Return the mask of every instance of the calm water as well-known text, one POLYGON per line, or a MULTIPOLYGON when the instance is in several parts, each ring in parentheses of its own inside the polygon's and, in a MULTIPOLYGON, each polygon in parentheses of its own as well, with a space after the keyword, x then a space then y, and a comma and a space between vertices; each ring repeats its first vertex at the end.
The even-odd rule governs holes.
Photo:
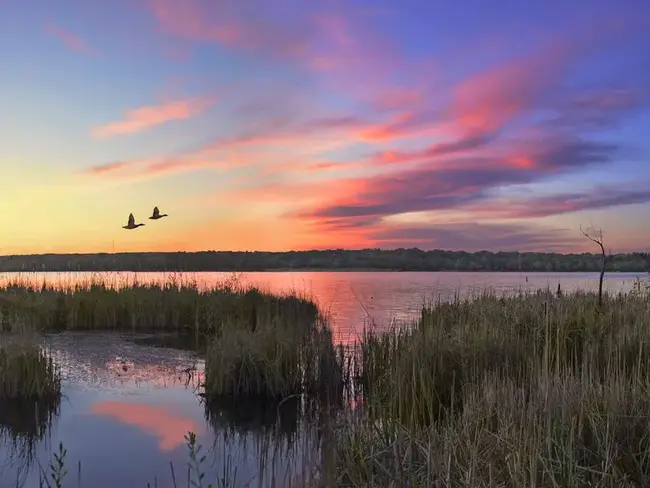
MULTIPOLYGON (((314 456, 312 429, 297 418, 298 404, 286 404, 280 413, 280 430, 270 428, 276 417, 252 405, 225 405, 218 411, 207 411, 196 392, 203 373, 203 361, 186 348, 159 347, 177 342, 172 335, 165 338, 128 334, 64 333, 45 337, 45 343, 64 372, 64 399, 48 424, 46 412, 9 411, 0 406, 0 488, 16 486, 17 477, 28 486, 34 486, 38 479, 38 463, 45 466, 51 452, 63 441, 68 451, 69 486, 77 486, 76 464, 82 462, 81 487, 145 486, 156 478, 159 487, 172 486, 169 463, 174 462, 180 486, 185 486, 187 453, 184 438, 186 431, 195 431, 207 451, 208 475, 235 477, 238 486, 265 486, 271 474, 282 481, 297 466, 305 465, 301 456, 314 456), (33 446, 33 456, 26 456, 30 443, 10 441, 8 428, 42 435, 33 446), (30 466, 27 459, 35 459, 30 466)), ((501 292, 562 286, 565 291, 597 288, 598 275, 589 273, 558 274, 493 273, 270 272, 236 275, 229 273, 199 273, 175 277, 182 280, 194 279, 202 287, 235 279, 244 284, 253 284, 274 292, 298 291, 314 298, 330 313, 337 340, 344 342, 353 340, 366 323, 382 328, 394 320, 403 321, 418 314, 423 303, 459 294, 466 295, 488 288, 501 292)), ((44 274, 19 277, 67 285, 103 275, 95 273, 44 274)), ((629 291, 638 274, 612 274, 607 276, 605 286, 609 291, 629 291)), ((111 273, 103 277, 117 285, 128 283, 135 275, 128 273, 111 273)), ((164 281, 170 275, 162 273, 138 273, 137 281, 164 281)), ((8 273, 3 279, 16 277, 8 273)))

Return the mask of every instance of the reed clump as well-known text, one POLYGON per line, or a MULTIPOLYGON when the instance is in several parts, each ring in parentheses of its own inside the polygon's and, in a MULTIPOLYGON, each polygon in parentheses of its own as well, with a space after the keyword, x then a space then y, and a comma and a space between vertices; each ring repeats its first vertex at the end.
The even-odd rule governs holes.
POLYGON ((33 462, 37 443, 45 438, 53 419, 57 415, 61 400, 61 373, 46 352, 35 343, 32 337, 0 335, 0 439, 7 443, 6 459, 17 458, 28 465, 33 462))
POLYGON ((224 327, 219 331, 211 342, 206 355, 205 394, 209 401, 225 397, 277 401, 292 395, 306 393, 333 400, 341 395, 343 382, 341 357, 335 349, 330 330, 318 320, 310 323, 309 328, 290 327, 283 323, 263 323, 254 328, 224 327))
POLYGON ((22 344, 14 342, 0 346, 0 404, 6 401, 29 400, 58 397, 60 393, 61 380, 60 374, 53 361, 37 344, 22 344))
POLYGON ((337 468, 339 486, 544 487, 645 486, 650 475, 650 303, 647 294, 608 296, 600 308, 596 294, 578 293, 555 299, 549 292, 502 298, 490 293, 473 300, 459 300, 425 309, 419 322, 409 330, 394 331, 384 336, 366 335, 358 350, 364 385, 365 415, 344 421, 338 429, 337 468))
POLYGON ((73 284, 68 287, 32 286, 26 283, 6 284, 0 289, 0 327, 5 331, 19 331, 27 329, 43 331, 54 330, 107 330, 129 329, 153 331, 170 331, 193 330, 209 334, 224 326, 244 326, 254 328, 257 323, 282 322, 297 327, 314 319, 318 313, 317 306, 311 301, 294 295, 282 296, 267 294, 253 288, 246 289, 229 285, 207 290, 200 289, 195 283, 130 284, 123 287, 115 287, 99 281, 83 284, 73 284))

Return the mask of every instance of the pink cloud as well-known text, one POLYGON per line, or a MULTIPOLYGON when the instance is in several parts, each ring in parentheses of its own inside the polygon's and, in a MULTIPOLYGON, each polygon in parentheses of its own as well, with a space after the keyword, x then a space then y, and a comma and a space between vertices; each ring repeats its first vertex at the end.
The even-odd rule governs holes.
POLYGON ((536 106, 548 92, 561 78, 573 58, 568 47, 558 43, 536 54, 529 55, 471 77, 453 89, 454 98, 449 110, 449 116, 453 118, 461 133, 475 133, 492 132, 501 128, 507 123, 536 106))
POLYGON ((362 185, 348 187, 349 192, 307 211, 300 211, 298 218, 335 223, 337 227, 348 221, 355 225, 361 219, 365 226, 369 220, 412 212, 439 211, 453 209, 459 210, 479 207, 481 203, 489 199, 489 191, 504 186, 530 183, 554 173, 611 162, 618 151, 618 147, 608 144, 566 139, 544 141, 543 145, 531 144, 525 155, 507 155, 500 157, 478 156, 443 160, 436 164, 422 163, 414 167, 364 179, 362 185))
POLYGON ((90 46, 85 40, 65 29, 51 22, 46 24, 45 31, 49 34, 59 39, 70 49, 74 51, 95 56, 99 56, 101 54, 97 50, 90 46))
POLYGON ((583 192, 561 193, 548 196, 511 199, 483 202, 479 208, 471 208, 472 213, 487 215, 493 218, 504 219, 533 219, 589 210, 595 210, 624 205, 630 205, 650 202, 650 190, 645 189, 614 186, 601 186, 583 192))
MULTIPOLYGON (((117 177, 121 175, 128 177, 135 171, 144 177, 155 177, 169 172, 188 171, 209 167, 216 168, 227 168, 240 167, 248 165, 262 167, 260 163, 268 159, 267 147, 272 146, 289 146, 294 153, 301 151, 309 152, 346 143, 345 137, 359 131, 359 127, 365 127, 364 122, 352 117, 322 117, 299 123, 283 123, 277 120, 266 121, 260 128, 238 136, 227 137, 213 141, 178 155, 148 160, 123 161, 106 163, 89 168, 84 172, 89 175, 102 175, 111 174, 117 177)), ((283 162, 271 165, 276 167, 273 171, 290 168, 299 171, 302 165, 306 171, 313 171, 320 169, 330 169, 334 166, 330 161, 317 160, 312 168, 301 162, 287 162, 285 157, 283 162)))
POLYGON ((182 39, 204 43, 216 43, 229 48, 248 52, 264 60, 280 61, 314 75, 314 82, 328 89, 337 88, 352 92, 357 96, 375 100, 383 107, 390 105, 390 98, 406 100, 406 90, 419 91, 421 96, 429 86, 431 68, 422 62, 407 62, 394 41, 376 35, 364 20, 370 7, 363 8, 359 15, 354 15, 354 8, 328 5, 326 11, 322 5, 304 4, 299 8, 291 2, 279 0, 272 5, 262 0, 252 0, 246 4, 231 2, 211 2, 207 0, 147 0, 145 5, 163 33, 182 39), (419 80, 416 87, 412 83, 402 87, 401 97, 391 81, 398 72, 402 78, 407 71, 419 80), (369 83, 369 72, 373 77, 369 83))
POLYGON ((103 138, 112 136, 136 133, 171 121, 188 119, 201 113, 216 102, 214 97, 209 96, 207 97, 200 97, 171 101, 157 105, 145 106, 133 109, 127 111, 123 120, 109 123, 104 125, 93 128, 91 132, 94 137, 99 138, 103 138))
POLYGON ((234 3, 224 2, 215 3, 202 0, 148 0, 146 4, 150 12, 158 22, 163 32, 172 35, 193 40, 216 42, 228 46, 259 51, 283 57, 294 55, 302 51, 309 31, 306 26, 300 27, 298 23, 281 23, 269 21, 270 16, 264 16, 269 5, 262 2, 253 2, 257 8, 245 9, 234 8, 234 3), (255 16, 255 11, 262 14, 255 16))

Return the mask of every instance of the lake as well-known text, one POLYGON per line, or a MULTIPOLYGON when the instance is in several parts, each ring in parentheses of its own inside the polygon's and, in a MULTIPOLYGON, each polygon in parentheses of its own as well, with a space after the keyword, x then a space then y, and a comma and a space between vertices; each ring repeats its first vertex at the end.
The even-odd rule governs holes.
MULTIPOLYGON (((206 409, 196 391, 203 374, 203 361, 186 342, 172 335, 162 337, 141 334, 89 333, 66 333, 47 336, 43 341, 62 370, 64 397, 60 406, 53 412, 17 410, 0 407, 0 488, 17 487, 17 480, 28 486, 38 486, 39 464, 45 467, 51 454, 62 440, 67 450, 68 486, 77 486, 77 463, 81 460, 81 486, 103 487, 154 485, 154 475, 158 487, 172 487, 170 461, 174 465, 178 486, 185 486, 187 454, 184 436, 190 429, 196 433, 207 454, 207 476, 211 479, 221 476, 236 480, 236 486, 266 486, 271 477, 282 480, 308 464, 303 458, 315 455, 315 430, 299 416, 300 404, 287 402, 280 412, 280 428, 273 428, 277 412, 268 413, 256 405, 223 405, 216 409, 206 409), (7 427, 32 434, 33 443, 15 442, 8 435, 7 427)), ((269 291, 282 293, 296 291, 314 298, 328 314, 338 342, 352 342, 365 326, 383 328, 394 322, 405 322, 418 315, 422 304, 459 295, 466 296, 489 288, 501 293, 561 286, 564 291, 598 289, 598 273, 503 273, 354 272, 262 272, 241 274, 225 273, 174 274, 175 280, 195 280, 199 286, 207 287, 230 280, 259 286, 269 291)), ((103 278, 119 287, 135 279, 141 282, 163 282, 171 275, 163 273, 53 273, 25 274, 4 274, 0 280, 19 278, 68 286, 92 278, 103 278)), ((607 274, 604 289, 614 292, 631 290, 635 279, 645 274, 607 274)))

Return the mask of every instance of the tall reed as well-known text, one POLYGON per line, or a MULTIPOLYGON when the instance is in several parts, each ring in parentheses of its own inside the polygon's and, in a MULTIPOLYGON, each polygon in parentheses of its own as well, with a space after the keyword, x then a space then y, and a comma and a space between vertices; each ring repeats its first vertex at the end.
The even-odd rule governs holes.
POLYGON ((30 329, 41 330, 72 330, 125 329, 160 331, 194 330, 204 333, 211 333, 223 326, 242 326, 254 328, 257 323, 281 322, 297 328, 312 320, 318 315, 318 309, 313 302, 295 295, 282 296, 267 294, 253 288, 244 289, 226 285, 220 288, 205 290, 192 283, 177 284, 172 282, 148 285, 134 284, 119 288, 100 281, 96 281, 85 285, 72 285, 66 288, 43 285, 38 287, 23 283, 17 284, 8 283, 0 289, 0 327, 5 331, 30 329))
POLYGON ((279 401, 289 396, 305 393, 317 395, 328 401, 335 401, 341 396, 343 380, 342 361, 333 344, 331 331, 318 321, 310 321, 305 328, 289 327, 285 323, 267 322, 254 328, 224 327, 216 334, 206 355, 206 370, 205 393, 209 401, 224 397, 238 398, 255 397, 259 400, 279 401))
POLYGON ((505 298, 490 293, 472 301, 460 300, 423 310, 421 320, 410 330, 395 331, 383 337, 367 335, 360 348, 366 403, 365 416, 347 420, 338 430, 337 470, 340 486, 542 487, 643 486, 650 477, 650 301, 647 294, 608 296, 604 308, 597 307, 597 295, 580 293, 557 299, 548 292, 505 298))

